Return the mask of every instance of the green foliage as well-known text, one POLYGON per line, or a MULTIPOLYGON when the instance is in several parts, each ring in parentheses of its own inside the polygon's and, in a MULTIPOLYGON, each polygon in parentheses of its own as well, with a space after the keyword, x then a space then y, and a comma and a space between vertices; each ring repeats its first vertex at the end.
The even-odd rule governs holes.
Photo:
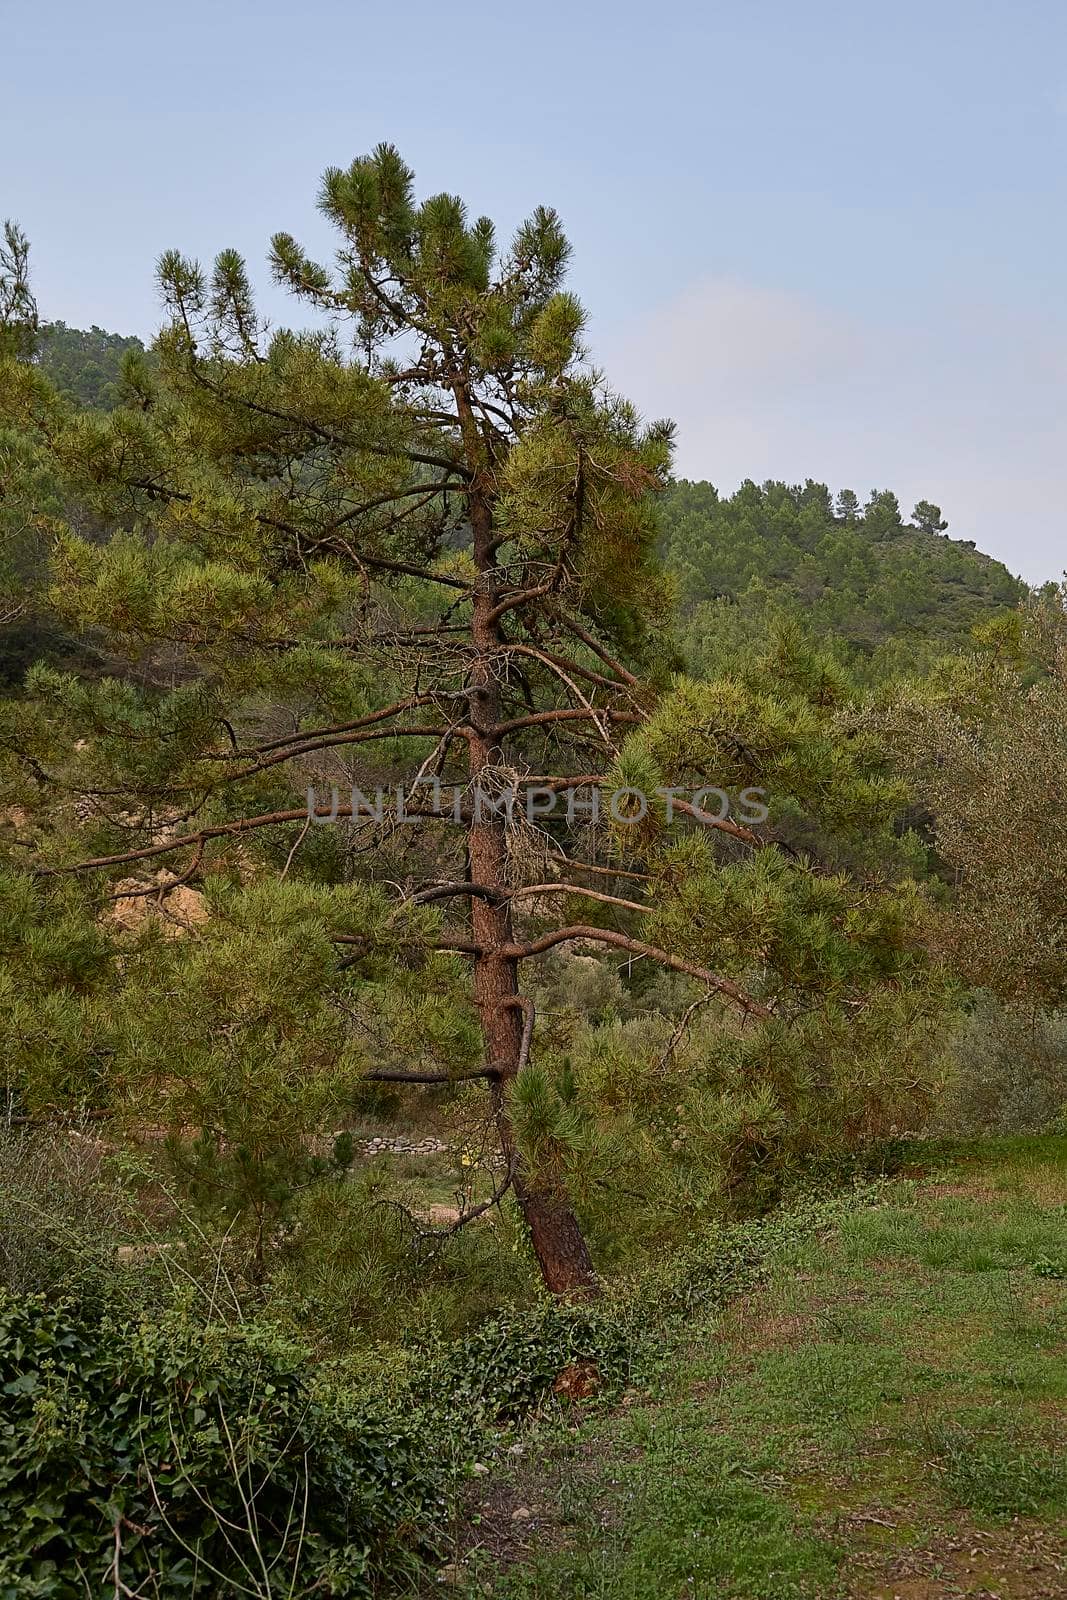
POLYGON ((368 1061, 457 1066, 474 1052, 476 1041, 447 957, 424 956, 425 994, 404 994, 380 980, 391 971, 390 941, 420 959, 415 940, 432 915, 415 913, 404 926, 386 927, 387 901, 369 885, 332 888, 267 879, 240 890, 214 883, 208 919, 194 939, 146 935, 127 956, 118 1015, 121 1042, 113 1079, 126 1119, 135 1128, 149 1120, 162 1130, 165 1169, 199 1216, 237 1238, 246 1237, 259 1270, 275 1229, 292 1219, 297 1197, 315 1184, 339 1181, 352 1160, 351 1140, 343 1131, 354 1113, 368 1061), (369 942, 372 950, 361 964, 339 971, 338 935, 369 942))
POLYGON ((1060 1012, 1033 1014, 1028 1018, 997 1002, 989 994, 980 994, 958 1023, 949 1048, 947 1094, 937 1116, 942 1128, 959 1136, 993 1133, 1041 1132, 1057 1124, 1067 1111, 1067 1018, 1060 1012))
POLYGON ((147 1308, 158 1301, 160 1282, 149 1255, 133 1251, 137 1266, 127 1270, 118 1252, 128 1239, 144 1237, 144 1226, 129 1189, 122 1184, 92 1123, 73 1129, 17 1127, 0 1134, 0 1284, 15 1296, 42 1294, 51 1302, 62 1295, 92 1313, 147 1308))
POLYGON ((62 409, 33 366, 3 353, 3 340, 0 336, 0 685, 18 682, 29 663, 38 656, 71 654, 73 644, 50 613, 46 601, 48 549, 52 532, 64 509, 63 480, 40 429, 58 426, 62 409))
POLYGON ((145 348, 140 338, 107 332, 95 325, 89 330, 71 328, 61 321, 42 323, 38 337, 37 364, 60 394, 84 407, 106 411, 114 409, 126 396, 130 369, 127 365, 130 356, 145 358, 145 348))
POLYGON ((369 1595, 382 1574, 409 1566, 418 1548, 432 1539, 442 1511, 441 1483, 429 1468, 415 1419, 402 1420, 381 1403, 318 1385, 298 1349, 254 1327, 224 1331, 166 1317, 138 1324, 86 1322, 60 1305, 0 1297, 0 1377, 5 1423, 0 1444, 0 1593, 60 1600, 120 1584, 164 1595, 288 1594, 369 1595))
POLYGON ((695 1230, 713 1229, 724 1216, 764 1212, 822 1172, 847 1168, 850 1160, 876 1159, 887 1141, 923 1125, 941 1084, 937 1050, 941 1011, 938 994, 885 996, 856 1012, 814 1007, 805 1019, 740 1029, 723 1011, 708 1007, 681 1031, 672 1019, 655 1015, 579 1029, 569 1043, 578 1099, 561 1109, 582 1134, 580 1142, 559 1141, 571 1188, 601 1260, 642 1270, 662 1250, 678 1250, 695 1230))
POLYGON ((40 890, 25 874, 0 871, 0 1054, 3 1060, 3 1089, 8 1111, 38 1111, 57 1106, 106 1105, 112 1097, 107 1077, 116 1042, 110 988, 116 980, 115 951, 78 886, 60 881, 40 890))
POLYGON ((521 1217, 507 1205, 448 1238, 421 1218, 426 1201, 417 1184, 392 1183, 387 1171, 354 1172, 343 1182, 316 1184, 297 1197, 292 1226, 274 1251, 263 1296, 273 1315, 324 1354, 352 1357, 357 1347, 456 1338, 509 1306, 527 1306, 534 1293, 535 1269, 521 1240, 521 1217))
POLYGON ((1030 1013, 1059 1009, 1067 996, 1067 972, 1062 935, 1063 906, 1067 897, 1067 806, 1067 595, 1050 587, 1021 614, 983 629, 972 654, 923 684, 890 696, 866 721, 893 751, 918 803, 926 811, 941 870, 956 890, 939 928, 940 944, 966 982, 1030 1013))
POLYGON ((933 1424, 926 1427, 929 1446, 945 1491, 958 1506, 996 1517, 1036 1516, 1051 1509, 1067 1507, 1067 1465, 1058 1451, 1027 1445, 1016 1439, 960 1425, 933 1424))
MULTIPOLYGON (((674 786, 691 793, 709 782, 729 795, 729 818, 743 825, 760 821, 760 805, 769 811, 769 828, 755 832, 803 853, 826 871, 836 866, 857 876, 868 870, 912 875, 919 863, 897 826, 908 800, 907 786, 888 761, 885 740, 864 724, 853 683, 825 643, 815 640, 797 621, 779 617, 762 641, 712 679, 675 678, 640 729, 629 736, 612 780, 623 784, 632 770, 640 786, 674 786)), ((723 804, 711 789, 705 807, 713 816, 723 804)), ((665 821, 665 806, 659 806, 652 820, 665 821)))
POLYGON ((803 618, 816 635, 835 638, 840 656, 866 682, 914 674, 946 651, 966 646, 972 626, 1020 602, 1027 590, 999 563, 974 550, 973 543, 947 540, 939 508, 923 500, 915 507, 915 525, 903 523, 894 495, 874 492, 863 511, 851 490, 839 494, 835 516, 826 487, 809 480, 802 486, 745 483, 732 497, 722 499, 709 483, 682 481, 663 498, 663 556, 679 592, 682 643, 691 670, 704 677, 732 671, 739 657, 761 641, 776 617, 803 618))
POLYGON ((789 994, 795 1005, 803 994, 830 1004, 857 998, 880 981, 905 975, 919 966, 914 934, 920 911, 910 887, 874 896, 841 875, 827 875, 805 864, 797 865, 774 850, 765 850, 725 867, 714 866, 705 841, 698 836, 663 854, 661 895, 648 930, 658 942, 677 947, 684 936, 697 960, 706 960, 717 950, 720 968, 741 972, 756 960, 768 970, 768 989, 773 995, 789 994))

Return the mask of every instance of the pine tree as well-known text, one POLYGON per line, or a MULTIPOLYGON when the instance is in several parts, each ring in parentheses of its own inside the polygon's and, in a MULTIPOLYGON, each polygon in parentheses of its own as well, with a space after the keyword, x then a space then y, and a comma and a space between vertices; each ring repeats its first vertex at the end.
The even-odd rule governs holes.
POLYGON ((21 675, 28 647, 37 650, 51 642, 36 615, 41 577, 46 562, 37 524, 43 511, 59 512, 58 484, 47 446, 47 427, 42 427, 52 405, 47 385, 39 385, 33 359, 37 348, 38 315, 29 273, 29 243, 17 224, 9 220, 3 224, 3 241, 0 245, 0 683, 21 675))
POLYGON ((836 498, 836 515, 847 523, 852 524, 857 519, 859 512, 859 499, 854 490, 845 488, 839 491, 836 498))
MULTIPOLYGON (((156 884, 158 898, 214 872, 286 874, 326 836, 315 816, 366 823, 383 856, 370 872, 389 885, 395 906, 362 929, 337 925, 338 968, 404 986, 437 951, 468 960, 484 1058, 455 1072, 373 1068, 367 1078, 419 1084, 484 1079, 504 1177, 519 1202, 547 1286, 560 1294, 595 1290, 591 1257, 559 1174, 520 1150, 512 1121, 535 1045, 535 1007, 521 980, 526 962, 580 939, 684 974, 749 1020, 811 1007, 813 992, 835 1007, 911 970, 903 902, 870 909, 872 885, 802 856, 787 839, 683 798, 639 809, 654 788, 774 780, 790 808, 811 804, 862 832, 882 827, 901 796, 834 733, 832 668, 789 646, 763 664, 763 686, 671 684, 665 596, 654 566, 655 500, 670 471, 671 425, 645 426, 585 360, 582 309, 563 286, 569 249, 555 212, 539 208, 500 254, 492 225, 447 194, 416 203, 412 175, 390 145, 324 177, 320 205, 341 236, 335 272, 315 263, 287 233, 273 238, 274 276, 327 322, 326 330, 264 334, 242 259, 224 250, 209 275, 174 251, 162 257, 159 277, 172 320, 159 342, 159 375, 133 354, 125 365, 126 403, 108 417, 73 413, 48 435, 81 513, 109 521, 106 547, 67 531, 56 544, 56 604, 136 659, 125 680, 88 683, 40 672, 32 683, 53 743, 47 784, 87 803, 102 848, 82 858, 77 836, 59 837, 49 871, 175 870, 156 884), (384 812, 362 795, 305 808, 293 790, 356 755, 399 784, 384 812), (405 815, 442 838, 387 872, 405 815), (582 824, 602 791, 624 798, 597 826, 582 824), (460 786, 454 803, 439 804, 434 782, 460 786), (589 844, 611 846, 609 865, 590 859, 589 844), (558 900, 585 910, 553 918, 558 900)), ((49 762, 24 742, 19 754, 36 776, 49 762)))
MULTIPOLYGON (((272 241, 275 276, 329 317, 355 319, 357 359, 341 359, 338 333, 276 334, 264 348, 243 262, 223 251, 210 278, 175 252, 162 258, 159 277, 174 321, 160 343, 165 389, 111 419, 74 418, 67 436, 65 467, 110 518, 151 524, 152 540, 117 537, 105 554, 70 536, 58 556, 71 614, 124 636, 187 649, 200 663, 180 766, 125 778, 127 798, 148 811, 181 810, 191 824, 166 844, 110 852, 109 866, 207 846, 213 838, 286 822, 290 811, 195 827, 206 797, 232 785, 246 797, 258 775, 332 747, 410 743, 408 811, 417 809, 416 773, 450 776, 463 750, 465 876, 412 889, 414 902, 457 900, 469 905, 469 928, 443 942, 469 953, 485 1044, 484 1068, 509 1180, 521 1204, 548 1285, 563 1292, 592 1284, 590 1257, 565 1198, 530 1185, 511 1137, 507 1088, 529 1058, 533 1018, 518 982, 520 963, 538 952, 517 936, 512 908, 517 896, 507 814, 493 802, 512 788, 568 789, 567 754, 599 745, 614 757, 619 733, 641 717, 637 678, 613 652, 638 656, 645 645, 641 606, 655 591, 649 494, 669 467, 670 428, 648 428, 582 364, 580 307, 561 287, 569 250, 554 212, 537 210, 499 262, 489 220, 469 222, 460 200, 443 194, 415 204, 410 173, 390 146, 325 176, 321 206, 341 232, 340 273, 332 277, 284 234, 272 241), (266 687, 279 662, 297 679, 301 667, 325 681, 323 700, 372 696, 375 681, 395 684, 394 698, 327 727, 217 748, 219 727, 230 724, 234 679, 266 687), (562 757, 561 770, 539 775, 515 753, 519 739, 562 757), (381 586, 407 584, 408 602, 392 604, 381 586)), ((639 952, 646 946, 611 930, 556 929, 541 948, 580 934, 639 952)), ((550 882, 540 892, 611 899, 598 890, 550 882)))
POLYGON ((944 533, 950 524, 942 517, 941 507, 921 499, 915 506, 912 514, 916 526, 925 533, 932 535, 944 533))
POLYGON ((38 329, 38 312, 29 277, 29 243, 21 228, 8 218, 3 225, 3 242, 0 246, 0 356, 12 355, 21 360, 30 360, 36 348, 38 329))

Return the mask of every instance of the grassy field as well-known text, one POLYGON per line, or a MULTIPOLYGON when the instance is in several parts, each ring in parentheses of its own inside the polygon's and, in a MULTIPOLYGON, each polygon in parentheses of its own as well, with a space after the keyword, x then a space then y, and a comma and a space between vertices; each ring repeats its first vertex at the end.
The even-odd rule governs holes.
POLYGON ((457 1542, 458 1565, 441 1574, 462 1591, 510 1600, 573 1595, 618 1600, 791 1600, 795 1597, 931 1600, 935 1597, 1067 1598, 1067 1139, 1012 1140, 939 1152, 918 1175, 892 1184, 880 1204, 847 1215, 832 1231, 780 1258, 765 1289, 690 1328, 649 1391, 629 1393, 618 1410, 578 1420, 476 1483, 457 1542))

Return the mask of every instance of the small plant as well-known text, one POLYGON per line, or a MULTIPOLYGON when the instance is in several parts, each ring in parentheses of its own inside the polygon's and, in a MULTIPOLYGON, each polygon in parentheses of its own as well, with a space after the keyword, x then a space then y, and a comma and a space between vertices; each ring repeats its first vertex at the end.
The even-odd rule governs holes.
POLYGON ((926 1424, 927 1442, 946 1493, 959 1505, 976 1512, 997 1516, 1035 1515, 1053 1505, 1067 1504, 1067 1462, 1044 1446, 1020 1444, 1013 1439, 983 1434, 957 1424, 937 1423, 926 1424))

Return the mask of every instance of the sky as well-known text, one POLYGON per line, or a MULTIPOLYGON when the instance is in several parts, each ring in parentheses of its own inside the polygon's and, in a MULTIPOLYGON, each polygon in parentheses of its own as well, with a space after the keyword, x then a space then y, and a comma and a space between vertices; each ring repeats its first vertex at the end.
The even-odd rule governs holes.
POLYGON ((651 6, 623 0, 542 0, 538 6, 341 0, 186 0, 180 8, 141 0, 40 0, 28 9, 2 0, 0 215, 15 216, 31 238, 41 316, 150 337, 160 322, 153 263, 171 245, 207 261, 228 245, 244 253, 274 322, 301 319, 270 282, 265 260, 270 234, 283 228, 327 256, 330 231, 314 207, 320 172, 391 140, 415 170, 420 193, 457 192, 506 233, 540 202, 559 209, 574 247, 572 284, 587 305, 593 357, 647 416, 677 419, 679 472, 731 491, 745 478, 816 479, 835 489, 894 489, 906 512, 921 497, 941 504, 953 537, 971 539, 1033 583, 1061 575, 1067 563, 1067 7, 1063 0, 738 0, 651 6))

